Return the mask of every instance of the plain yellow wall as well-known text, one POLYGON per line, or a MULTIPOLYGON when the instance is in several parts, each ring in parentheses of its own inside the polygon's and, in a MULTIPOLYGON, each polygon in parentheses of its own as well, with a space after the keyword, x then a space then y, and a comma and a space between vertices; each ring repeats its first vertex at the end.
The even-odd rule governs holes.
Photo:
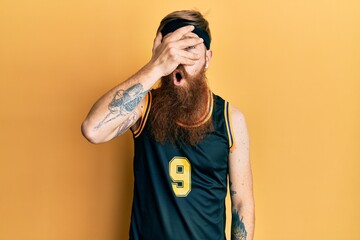
POLYGON ((294 240, 301 239, 354 240, 360 239, 360 11, 360 0, 337 0, 211 1, 207 0, 191 1, 156 0, 150 1, 95 1, 73 0, 42 1, 37 0, 1 0, 0 5, 0 201, 0 240, 104 240, 127 239, 132 199, 132 138, 130 133, 109 143, 91 146, 80 134, 80 125, 92 104, 104 92, 127 78, 150 59, 152 43, 158 24, 162 17, 171 11, 181 9, 197 9, 206 14, 212 28, 214 57, 208 73, 209 82, 214 92, 224 97, 240 109, 246 116, 250 133, 256 207, 256 240, 294 240))

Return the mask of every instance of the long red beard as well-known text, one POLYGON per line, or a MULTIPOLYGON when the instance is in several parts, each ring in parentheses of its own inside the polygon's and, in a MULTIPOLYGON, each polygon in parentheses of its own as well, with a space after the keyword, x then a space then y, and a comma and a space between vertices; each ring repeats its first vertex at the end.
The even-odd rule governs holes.
POLYGON ((207 121, 199 126, 195 127, 183 127, 176 123, 180 122, 190 126, 199 121, 208 110, 208 104, 210 97, 209 89, 206 82, 205 67, 203 67, 198 75, 192 76, 188 75, 184 70, 182 72, 187 84, 186 86, 175 86, 171 75, 162 78, 160 87, 153 92, 153 102, 149 116, 151 133, 155 140, 162 143, 179 141, 185 144, 191 145, 195 145, 203 139, 206 134, 213 131, 213 126, 211 118, 207 121))

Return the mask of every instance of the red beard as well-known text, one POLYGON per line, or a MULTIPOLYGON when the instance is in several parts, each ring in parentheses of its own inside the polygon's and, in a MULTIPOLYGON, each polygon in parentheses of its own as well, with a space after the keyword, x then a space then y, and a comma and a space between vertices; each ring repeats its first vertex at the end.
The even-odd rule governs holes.
POLYGON ((210 119, 198 126, 194 126, 201 118, 209 112, 209 101, 211 93, 206 82, 205 69, 204 65, 199 73, 193 76, 188 75, 181 64, 175 72, 162 78, 160 87, 153 92, 153 102, 149 116, 151 133, 155 140, 162 143, 179 141, 185 144, 191 145, 195 145, 203 139, 206 134, 213 131, 213 126, 211 116, 210 119), (174 85, 175 78, 187 81, 180 86, 174 85), (182 125, 187 125, 187 127, 181 126, 182 125), (179 126, 178 122, 182 123, 179 126))

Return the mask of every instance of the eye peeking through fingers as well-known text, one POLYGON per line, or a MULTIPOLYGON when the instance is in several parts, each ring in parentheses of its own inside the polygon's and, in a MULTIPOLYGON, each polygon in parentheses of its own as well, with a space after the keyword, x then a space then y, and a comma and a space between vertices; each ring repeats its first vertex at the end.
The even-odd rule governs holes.
POLYGON ((195 49, 195 46, 189 46, 184 49, 187 50, 195 49))

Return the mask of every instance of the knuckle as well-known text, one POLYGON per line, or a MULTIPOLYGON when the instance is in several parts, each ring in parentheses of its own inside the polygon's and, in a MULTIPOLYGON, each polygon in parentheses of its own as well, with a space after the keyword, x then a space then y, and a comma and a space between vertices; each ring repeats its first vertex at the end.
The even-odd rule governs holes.
POLYGON ((168 41, 167 46, 171 49, 175 48, 175 44, 173 42, 169 42, 168 41))
POLYGON ((169 42, 171 39, 171 35, 172 37, 173 33, 170 33, 168 34, 163 37, 163 41, 165 42, 169 42))
POLYGON ((167 37, 162 40, 162 44, 167 45, 169 43, 169 39, 167 37))
POLYGON ((169 48, 169 52, 171 55, 175 55, 176 51, 177 50, 173 47, 171 47, 169 48))
POLYGON ((172 60, 174 61, 178 61, 179 57, 178 55, 172 55, 172 60))

